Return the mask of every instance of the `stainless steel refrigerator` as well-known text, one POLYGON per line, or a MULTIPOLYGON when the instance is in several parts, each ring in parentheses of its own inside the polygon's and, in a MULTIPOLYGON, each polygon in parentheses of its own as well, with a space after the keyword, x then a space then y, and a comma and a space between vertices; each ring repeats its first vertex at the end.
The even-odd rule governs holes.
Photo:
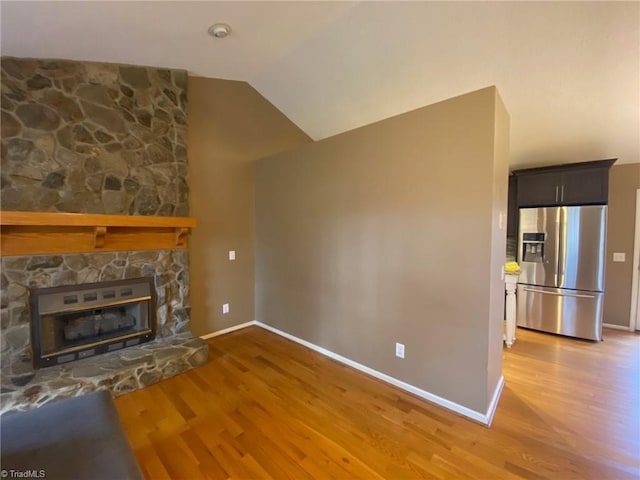
POLYGON ((517 326, 591 340, 602 340, 602 321, 604 294, 604 274, 607 207, 602 205, 561 207, 523 208, 519 209, 519 228, 518 259, 521 271, 517 292, 517 326))

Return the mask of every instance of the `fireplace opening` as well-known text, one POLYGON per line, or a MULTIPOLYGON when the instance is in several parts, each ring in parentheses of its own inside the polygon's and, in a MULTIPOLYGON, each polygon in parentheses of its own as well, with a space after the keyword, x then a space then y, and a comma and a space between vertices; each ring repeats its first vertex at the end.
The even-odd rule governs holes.
POLYGON ((107 282, 48 288, 30 288, 31 321, 31 339, 34 367, 39 368, 60 364, 136 345, 152 340, 155 335, 155 291, 152 278, 138 278, 107 282))

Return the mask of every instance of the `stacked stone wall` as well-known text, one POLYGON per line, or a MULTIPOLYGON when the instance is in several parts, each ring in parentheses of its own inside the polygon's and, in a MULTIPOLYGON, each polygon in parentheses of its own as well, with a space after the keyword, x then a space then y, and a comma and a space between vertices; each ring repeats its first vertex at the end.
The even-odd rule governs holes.
POLYGON ((184 71, 99 63, 25 59, 2 57, 1 62, 1 120, 2 150, 1 198, 3 210, 44 211, 171 216, 188 216, 186 131, 187 75, 184 71))

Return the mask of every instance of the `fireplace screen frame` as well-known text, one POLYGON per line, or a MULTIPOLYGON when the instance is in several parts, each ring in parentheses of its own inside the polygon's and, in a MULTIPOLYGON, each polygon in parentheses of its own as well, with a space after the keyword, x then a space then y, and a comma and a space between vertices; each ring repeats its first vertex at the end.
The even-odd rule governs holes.
POLYGON ((33 366, 37 369, 75 361, 151 341, 156 336, 156 296, 153 278, 147 277, 46 288, 29 288, 29 298, 31 313, 31 345, 33 366), (138 306, 141 318, 135 318, 136 323, 145 320, 147 324, 136 330, 117 335, 101 337, 100 333, 94 339, 82 344, 76 344, 67 338, 68 345, 61 345, 59 349, 52 352, 47 350, 43 344, 54 326, 44 324, 56 321, 53 317, 66 315, 71 317, 85 311, 89 317, 105 310, 120 308, 125 309, 131 306, 138 306))

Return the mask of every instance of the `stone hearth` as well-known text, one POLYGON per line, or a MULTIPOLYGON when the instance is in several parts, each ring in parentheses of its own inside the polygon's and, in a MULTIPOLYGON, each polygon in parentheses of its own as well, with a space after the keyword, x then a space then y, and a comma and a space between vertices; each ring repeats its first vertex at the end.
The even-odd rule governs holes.
POLYGON ((25 385, 3 384, 0 396, 0 414, 37 407, 50 402, 99 390, 110 390, 116 396, 150 385, 206 363, 208 356, 208 347, 204 341, 189 334, 181 334, 168 339, 161 339, 138 346, 58 366, 37 370, 31 377, 22 376, 22 380, 28 380, 25 385))

